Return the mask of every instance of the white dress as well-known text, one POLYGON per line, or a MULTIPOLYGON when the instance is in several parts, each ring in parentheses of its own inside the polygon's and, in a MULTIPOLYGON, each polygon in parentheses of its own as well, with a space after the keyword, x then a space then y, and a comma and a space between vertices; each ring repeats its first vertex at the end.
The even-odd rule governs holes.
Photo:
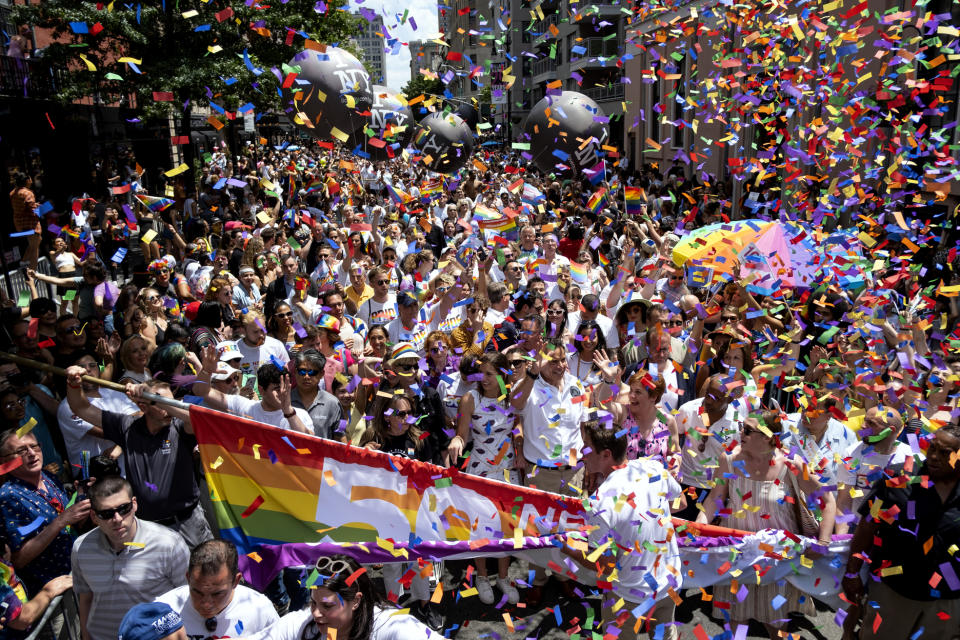
POLYGON ((474 408, 471 418, 471 428, 470 433, 473 443, 472 451, 465 470, 469 473, 488 478, 518 484, 518 479, 514 464, 514 450, 511 436, 515 420, 513 409, 497 399, 481 397, 477 390, 469 390, 474 402, 474 408))

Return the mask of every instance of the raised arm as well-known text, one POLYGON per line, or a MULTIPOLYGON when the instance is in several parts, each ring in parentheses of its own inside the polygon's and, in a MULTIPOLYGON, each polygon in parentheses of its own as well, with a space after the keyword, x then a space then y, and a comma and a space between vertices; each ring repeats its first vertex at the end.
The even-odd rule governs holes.
POLYGON ((217 350, 212 346, 208 346, 203 349, 201 362, 202 366, 193 387, 194 393, 205 400, 211 408, 221 411, 228 411, 226 397, 223 393, 213 388, 210 383, 212 374, 217 370, 219 359, 217 350))
POLYGON ((82 388, 82 377, 88 373, 84 367, 76 366, 71 366, 66 370, 67 378, 67 398, 70 408, 76 416, 98 428, 102 428, 102 411, 90 403, 82 388))
POLYGON ((63 278, 51 276, 36 272, 31 269, 27 269, 27 277, 42 281, 57 286, 70 287, 74 285, 74 281, 73 278, 63 278))

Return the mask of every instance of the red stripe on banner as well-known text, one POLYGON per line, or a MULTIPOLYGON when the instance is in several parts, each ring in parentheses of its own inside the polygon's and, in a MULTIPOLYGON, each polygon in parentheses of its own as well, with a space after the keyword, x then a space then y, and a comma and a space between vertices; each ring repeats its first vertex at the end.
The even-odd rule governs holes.
POLYGON ((253 503, 244 510, 241 515, 242 518, 246 518, 253 514, 264 502, 264 498, 262 496, 258 496, 253 502, 253 503))

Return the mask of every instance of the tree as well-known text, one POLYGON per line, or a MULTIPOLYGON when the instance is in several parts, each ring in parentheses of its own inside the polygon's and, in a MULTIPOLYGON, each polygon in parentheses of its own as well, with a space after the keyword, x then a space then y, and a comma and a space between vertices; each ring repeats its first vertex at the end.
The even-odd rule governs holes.
POLYGON ((419 74, 410 81, 402 90, 403 95, 409 100, 417 97, 421 95, 433 95, 442 97, 444 90, 444 86, 442 82, 439 78, 427 78, 424 74, 419 74))
POLYGON ((13 15, 14 22, 52 30, 57 41, 44 51, 44 59, 70 70, 58 96, 65 104, 95 94, 108 104, 119 103, 133 95, 137 107, 146 118, 187 113, 189 105, 210 105, 215 112, 231 114, 238 111, 261 112, 282 106, 278 90, 299 69, 286 64, 307 45, 344 43, 345 48, 354 50, 347 40, 357 32, 358 18, 340 9, 345 0, 293 0, 268 3, 263 0, 230 3, 225 0, 164 0, 149 4, 114 2, 105 5, 77 0, 45 0, 38 4, 17 5, 13 15))

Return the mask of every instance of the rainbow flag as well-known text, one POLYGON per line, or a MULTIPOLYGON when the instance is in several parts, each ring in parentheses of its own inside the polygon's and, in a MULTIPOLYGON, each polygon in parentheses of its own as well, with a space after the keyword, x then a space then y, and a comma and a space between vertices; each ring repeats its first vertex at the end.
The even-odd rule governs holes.
POLYGON ((587 207, 594 213, 599 213, 606 201, 605 196, 606 192, 606 188, 600 188, 590 197, 587 203, 587 207))
MULTIPOLYGON (((346 553, 361 563, 397 562, 425 558, 437 560, 501 556, 522 552, 532 561, 572 579, 591 584, 597 578, 567 564, 557 546, 569 532, 586 530, 586 514, 581 500, 533 489, 274 427, 192 404, 190 415, 222 537, 238 545, 241 571, 252 586, 261 590, 285 567, 305 567, 330 554, 346 553)), ((677 538, 682 566, 696 569, 683 571, 681 588, 695 588, 728 583, 732 577, 759 564, 762 584, 793 578, 793 563, 781 558, 794 558, 797 536, 788 532, 771 532, 762 540, 774 550, 761 556, 746 550, 754 533, 671 519, 664 503, 663 520, 652 519, 644 526, 660 526, 667 538, 680 526, 685 533, 677 538)), ((833 556, 848 553, 848 543, 832 543, 829 554, 814 560, 813 575, 796 584, 802 591, 815 584, 831 584, 833 556)), ((837 584, 828 594, 840 592, 837 584)))
POLYGON ((643 196, 643 189, 639 187, 631 187, 627 186, 624 189, 626 214, 631 215, 640 215, 642 211, 640 207, 646 203, 643 196))
POLYGON ((421 186, 421 197, 429 197, 441 193, 443 189, 443 178, 437 177, 432 179, 424 181, 421 186))
POLYGON ((571 261, 570 264, 570 271, 573 282, 580 284, 587 284, 589 280, 589 274, 587 269, 584 265, 571 261))
POLYGON ((610 260, 602 253, 598 253, 598 259, 601 266, 606 267, 610 265, 610 260))
POLYGON ((139 194, 135 194, 136 199, 151 212, 156 213, 164 210, 175 204, 175 201, 171 199, 139 194))
POLYGON ((480 229, 489 231, 510 241, 516 241, 519 237, 519 230, 515 221, 515 216, 508 213, 503 215, 481 204, 476 206, 474 214, 474 218, 477 222, 480 229))
POLYGON ((411 196, 403 191, 395 188, 387 183, 384 184, 392 200, 397 204, 404 204, 410 200, 411 196))

